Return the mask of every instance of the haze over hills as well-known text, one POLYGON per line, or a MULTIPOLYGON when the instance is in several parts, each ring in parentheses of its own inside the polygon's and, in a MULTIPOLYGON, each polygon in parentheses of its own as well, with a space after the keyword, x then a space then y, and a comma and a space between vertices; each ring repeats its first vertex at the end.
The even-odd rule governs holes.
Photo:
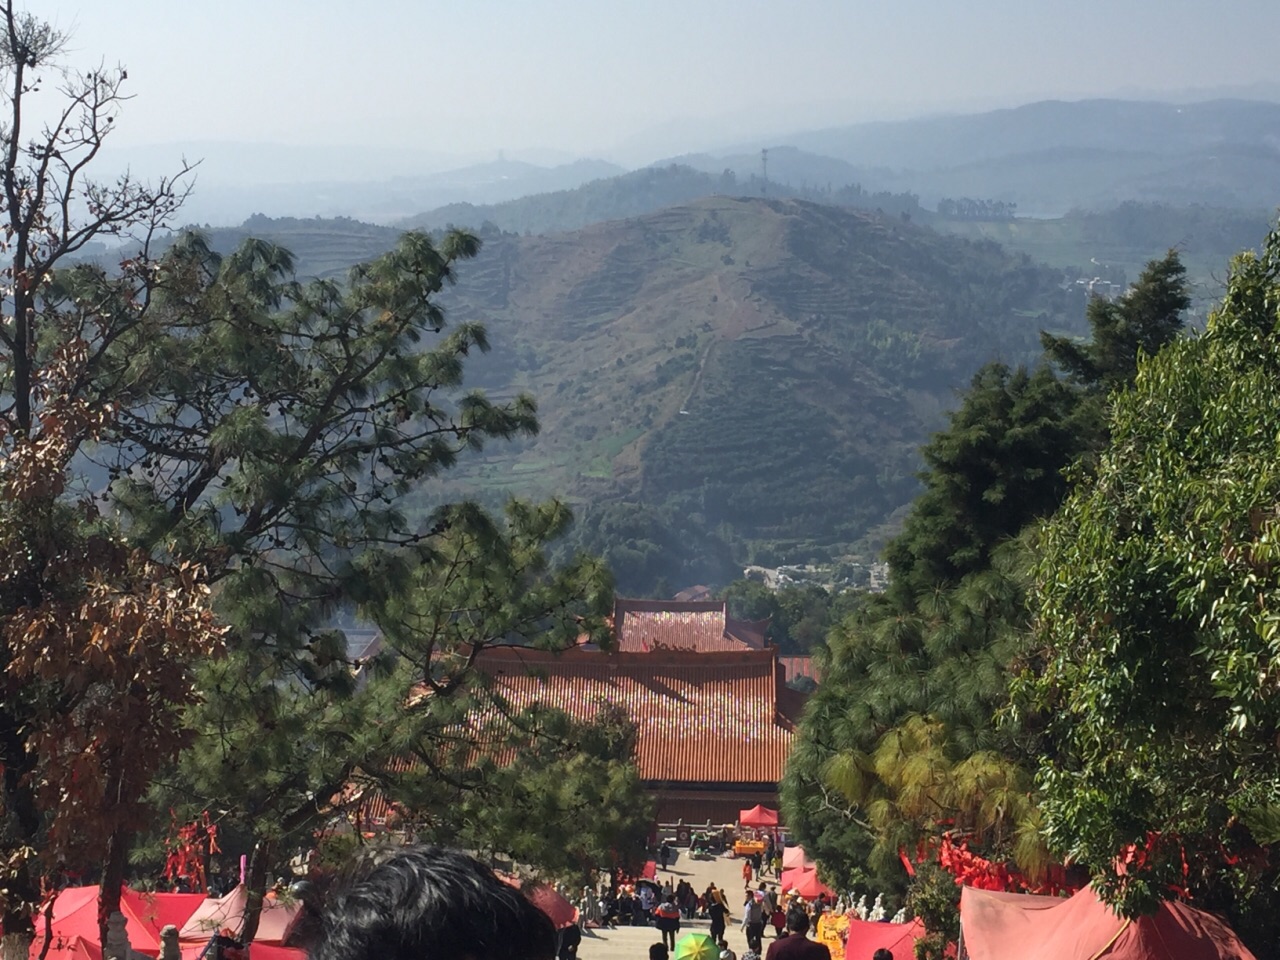
MULTIPOLYGON (((526 389, 539 400, 542 434, 519 446, 496 445, 446 479, 444 495, 569 494, 584 503, 583 536, 588 542, 614 505, 642 506, 651 528, 629 540, 654 545, 671 534, 663 517, 678 517, 681 531, 703 530, 731 549, 715 557, 663 556, 663 564, 694 579, 720 581, 734 573, 728 562, 845 553, 907 501, 914 491, 917 450, 974 370, 993 356, 1017 363, 1035 352, 1039 329, 1078 326, 1083 304, 1062 291, 1061 273, 1006 254, 996 245, 949 238, 892 217, 793 200, 714 197, 640 217, 547 237, 489 236, 478 260, 465 266, 445 302, 453 319, 484 321, 495 348, 470 369, 476 383, 500 396, 526 389)), ((632 588, 652 586, 649 564, 613 556, 619 581, 632 588)))
MULTIPOLYGON (((1280 203, 1280 104, 1256 100, 1222 99, 1180 103, 1122 100, 1044 101, 1008 109, 764 135, 758 140, 654 161, 658 167, 675 163, 717 176, 730 169, 741 181, 761 175, 761 148, 769 148, 769 180, 797 188, 838 188, 856 183, 869 192, 915 193, 928 208, 944 197, 979 197, 1014 202, 1022 215, 1059 216, 1071 208, 1103 209, 1127 200, 1185 203, 1268 210, 1280 203)), ((457 203, 486 206, 577 187, 627 172, 615 163, 543 152, 520 159, 471 162, 444 154, 405 150, 190 143, 117 152, 111 162, 149 177, 173 172, 180 158, 205 159, 187 214, 191 222, 228 225, 257 212, 271 216, 347 216, 377 222, 419 221, 457 203)))
POLYGON ((1199 303, 1217 294, 1206 286, 1232 253, 1259 241, 1280 188, 1280 105, 1236 102, 1193 106, 1095 101, 819 132, 769 151, 767 181, 758 150, 694 155, 628 173, 581 163, 548 168, 507 161, 439 172, 419 182, 457 196, 505 195, 499 203, 453 202, 386 226, 351 220, 250 218, 242 227, 213 232, 220 248, 250 234, 278 240, 298 253, 301 274, 333 277, 392 246, 401 228, 471 227, 486 241, 478 261, 464 264, 445 302, 453 317, 486 322, 495 350, 467 368, 473 382, 501 396, 527 389, 541 404, 543 435, 515 446, 497 445, 450 476, 437 492, 444 496, 569 495, 579 508, 576 542, 607 556, 625 589, 651 590, 659 578, 724 583, 745 564, 872 554, 886 523, 914 494, 919 448, 974 370, 992 357, 1015 363, 1036 357, 1039 329, 1073 330, 1083 326, 1084 289, 1066 282, 1082 275, 1132 280, 1144 262, 1178 245, 1199 282, 1199 303), (930 209, 916 183, 962 187, 949 195, 980 199, 942 213, 930 209), (1088 207, 1087 196, 1098 206, 1051 219, 1013 218, 1028 202, 1088 207), (1162 202, 1125 200, 1126 182, 1139 194, 1162 202))

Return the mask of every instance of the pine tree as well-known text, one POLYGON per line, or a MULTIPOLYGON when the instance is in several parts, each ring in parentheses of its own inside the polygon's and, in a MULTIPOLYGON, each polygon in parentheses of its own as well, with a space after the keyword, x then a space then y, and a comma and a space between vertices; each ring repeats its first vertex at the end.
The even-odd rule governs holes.
MULTIPOLYGON (((448 777, 461 754, 436 748, 459 739, 445 724, 458 718, 478 649, 517 638, 554 648, 586 635, 602 641, 612 593, 605 570, 586 558, 551 571, 543 549, 569 522, 563 505, 515 505, 498 521, 471 505, 407 510, 405 504, 430 502, 432 478, 487 441, 537 431, 534 402, 523 395, 499 404, 463 387, 465 360, 488 346, 482 326, 447 323, 437 296, 479 245, 474 236, 407 234, 389 254, 353 270, 345 283, 298 280, 287 251, 253 239, 223 258, 192 234, 159 253, 151 241, 185 196, 173 180, 148 189, 126 177, 103 186, 86 177, 120 102, 123 70, 71 75, 62 119, 38 135, 23 126, 42 71, 55 66, 62 39, 54 29, 5 5, 3 76, 12 118, 2 131, 4 211, 10 231, 5 277, 14 294, 15 316, 0 326, 0 434, 6 455, 57 448, 56 463, 76 468, 53 512, 96 497, 77 523, 104 526, 136 564, 84 571, 70 587, 121 576, 140 586, 185 572, 225 626, 225 657, 200 664, 197 697, 182 685, 190 659, 174 655, 175 680, 145 721, 173 728, 172 710, 182 706, 193 746, 159 787, 174 803, 212 801, 254 846, 255 900, 282 847, 326 817, 352 769, 378 775, 396 750, 414 748, 448 777), (398 658, 394 663, 353 663, 335 620, 358 612, 381 624, 398 658), (118 263, 71 262, 70 256, 103 234, 126 241, 118 263), (59 406, 92 415, 95 429, 71 431, 59 406), (70 357, 72 375, 54 376, 70 357), (430 700, 410 696, 425 685, 430 700)), ((0 697, 0 843, 6 947, 25 955, 42 862, 57 815, 38 794, 32 774, 43 762, 40 722, 56 716, 54 700, 0 697)), ((103 911, 113 910, 136 820, 130 806, 171 751, 156 729, 140 729, 131 740, 137 752, 120 817, 102 820, 103 848, 86 843, 63 866, 103 870, 103 911)), ((62 560, 61 547, 16 510, 1 517, 5 544, 41 544, 33 569, 62 560)), ((30 681, 30 632, 0 632, 5 690, 30 681)), ((0 615, 11 617, 54 597, 17 591, 0 615)), ((204 643, 192 629, 192 652, 204 643)))
POLYGON ((1171 249, 1163 259, 1149 261, 1137 284, 1116 300, 1093 298, 1086 311, 1091 333, 1090 341, 1083 342, 1042 333, 1041 342, 1047 357, 1064 370, 1073 381, 1104 394, 1132 383, 1140 357, 1154 355, 1182 331, 1185 313, 1190 306, 1185 268, 1176 250, 1171 249))

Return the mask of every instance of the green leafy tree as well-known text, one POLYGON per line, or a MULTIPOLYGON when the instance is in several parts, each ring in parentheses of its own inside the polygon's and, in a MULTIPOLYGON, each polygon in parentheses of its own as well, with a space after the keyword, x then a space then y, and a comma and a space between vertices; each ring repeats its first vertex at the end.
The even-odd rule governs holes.
POLYGON ((1177 341, 1141 365, 1135 388, 1114 400, 1108 448, 1045 530, 1036 588, 1038 669, 1022 678, 1030 705, 1049 719, 1050 747, 1040 758, 1044 813, 1049 837, 1060 852, 1091 868, 1100 894, 1129 916, 1146 911, 1181 887, 1209 909, 1223 910, 1257 948, 1275 943, 1280 794, 1275 754, 1280 715, 1277 678, 1276 552, 1280 411, 1280 236, 1272 233, 1261 255, 1236 258, 1224 301, 1199 338, 1177 341))
MULTIPOLYGON (((1032 782, 1044 741, 1039 719, 1018 713, 1011 722, 996 722, 1009 706, 1010 678, 1025 654, 1032 614, 1027 598, 1033 556, 1027 529, 1056 510, 1070 489, 1065 472, 1073 462, 1093 456, 1106 440, 1106 398, 1100 374, 1065 382, 1044 366, 1032 372, 991 363, 976 374, 949 426, 925 447, 924 491, 912 506, 901 535, 889 545, 890 589, 830 631, 822 685, 810 702, 784 781, 783 802, 788 821, 819 859, 866 871, 884 888, 901 888, 907 879, 898 866, 898 851, 946 831, 962 833, 992 856, 1012 861, 1034 879, 1050 864, 1032 782), (836 846, 858 851, 854 865, 836 846)), ((1141 351, 1157 349, 1180 329, 1185 290, 1182 268, 1175 254, 1151 264, 1132 293, 1114 304, 1093 306, 1095 340, 1070 346, 1108 376, 1107 388, 1123 385, 1124 371, 1134 371, 1141 351)))

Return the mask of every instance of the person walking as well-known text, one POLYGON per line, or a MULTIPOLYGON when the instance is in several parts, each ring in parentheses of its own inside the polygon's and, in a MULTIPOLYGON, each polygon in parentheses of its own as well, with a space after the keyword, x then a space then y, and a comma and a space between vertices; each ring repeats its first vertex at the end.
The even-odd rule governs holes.
POLYGON ((718 941, 724 938, 726 922, 729 917, 728 908, 718 896, 713 884, 706 893, 707 905, 707 913, 710 920, 710 926, 709 933, 712 939, 718 941))
POLYGON ((746 897, 743 908, 743 929, 745 933, 749 950, 757 954, 761 953, 765 919, 763 897, 756 892, 748 891, 746 897))
POLYGON ((669 894, 664 901, 655 908, 653 913, 655 924, 661 933, 663 943, 673 950, 675 948, 676 936, 680 928, 680 911, 676 903, 674 894, 669 894))
POLYGON ((766 920, 771 917, 777 904, 776 899, 765 882, 761 881, 758 886, 758 890, 763 902, 763 907, 766 920))
POLYGON ((744 858, 741 872, 745 886, 749 886, 751 884, 753 877, 753 873, 751 861, 749 858, 744 858))

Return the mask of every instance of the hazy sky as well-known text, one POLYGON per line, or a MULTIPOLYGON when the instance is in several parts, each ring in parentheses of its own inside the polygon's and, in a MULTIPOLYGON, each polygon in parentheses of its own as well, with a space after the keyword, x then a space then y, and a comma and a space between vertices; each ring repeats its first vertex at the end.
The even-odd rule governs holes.
POLYGON ((942 109, 1009 105, 1039 98, 1138 93, 1280 81, 1275 45, 1280 33, 1280 0, 778 0, 451 0, 217 0, 50 0, 27 8, 74 32, 74 60, 87 66, 101 58, 127 66, 133 101, 125 110, 117 138, 132 145, 215 140, 326 144, 365 142, 461 155, 538 147, 631 160, 649 136, 659 154, 680 141, 693 150, 735 137, 942 109))

